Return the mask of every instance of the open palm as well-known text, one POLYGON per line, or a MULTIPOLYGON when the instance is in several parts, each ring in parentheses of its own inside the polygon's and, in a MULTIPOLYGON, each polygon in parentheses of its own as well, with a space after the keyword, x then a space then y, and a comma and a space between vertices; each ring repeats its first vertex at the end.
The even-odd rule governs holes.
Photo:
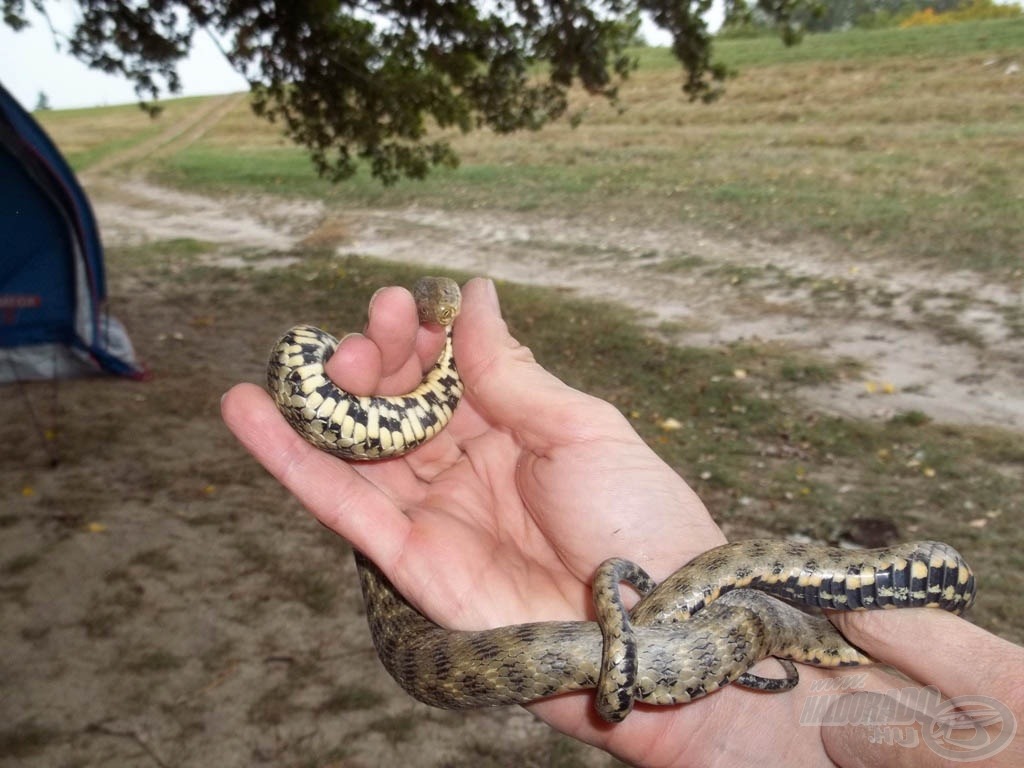
MULTIPOLYGON (((400 460, 349 464, 320 452, 296 436, 261 388, 238 384, 223 400, 224 419, 241 441, 317 518, 375 561, 401 592, 434 621, 452 629, 479 629, 529 621, 591 618, 589 583, 599 562, 613 555, 635 560, 659 580, 697 554, 725 540, 689 486, 656 457, 612 406, 570 388, 539 367, 528 351, 509 336, 491 283, 474 279, 464 289, 463 311, 455 325, 455 355, 467 391, 447 431, 400 460)), ((593 713, 590 694, 569 695, 532 705, 534 712, 562 731, 608 749, 628 760, 655 765, 742 764, 770 752, 796 765, 829 764, 816 728, 797 728, 801 696, 765 696, 731 687, 702 701, 671 709, 638 708, 621 726, 606 726, 593 713)), ((402 289, 384 289, 373 298, 366 334, 347 338, 328 364, 328 374, 341 386, 357 394, 399 394, 411 390, 439 352, 443 337, 439 330, 418 327, 411 295, 402 289)), ((886 687, 885 675, 873 673, 871 687, 886 687)), ((809 669, 804 678, 825 674, 809 669)))

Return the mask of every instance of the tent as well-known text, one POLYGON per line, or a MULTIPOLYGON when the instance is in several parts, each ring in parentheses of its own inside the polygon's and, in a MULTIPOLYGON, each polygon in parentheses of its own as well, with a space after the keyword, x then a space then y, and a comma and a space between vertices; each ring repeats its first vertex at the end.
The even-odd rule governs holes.
POLYGON ((86 196, 60 152, 32 116, 0 84, 0 382, 63 378, 103 372, 137 378, 144 376, 123 326, 107 312, 103 253, 95 218, 86 196))

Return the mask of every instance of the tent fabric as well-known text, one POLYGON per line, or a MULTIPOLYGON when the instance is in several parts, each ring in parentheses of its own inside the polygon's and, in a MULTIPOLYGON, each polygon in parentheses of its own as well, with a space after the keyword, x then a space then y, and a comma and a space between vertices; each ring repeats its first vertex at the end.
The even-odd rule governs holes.
POLYGON ((30 114, 0 84, 0 382, 33 379, 59 378, 103 372, 137 378, 145 376, 123 326, 107 312, 103 253, 96 221, 87 197, 61 153, 30 114))

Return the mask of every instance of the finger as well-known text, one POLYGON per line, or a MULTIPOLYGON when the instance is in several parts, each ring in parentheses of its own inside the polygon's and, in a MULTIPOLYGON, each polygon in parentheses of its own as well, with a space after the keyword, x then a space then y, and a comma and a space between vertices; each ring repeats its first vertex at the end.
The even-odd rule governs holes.
POLYGON ((445 344, 446 334, 445 328, 435 323, 421 324, 416 304, 409 290, 399 287, 388 287, 379 290, 371 300, 367 334, 382 346, 385 352, 384 371, 386 376, 391 376, 410 367, 414 372, 407 375, 405 388, 399 393, 407 392, 419 383, 419 379, 438 359, 445 344), (410 346, 418 360, 417 365, 409 362, 410 346))
MULTIPOLYGON (((424 372, 435 365, 445 343, 446 331, 442 326, 432 323, 420 325, 418 312, 411 293, 404 288, 390 287, 379 290, 371 300, 367 334, 381 349, 383 376, 377 390, 378 394, 405 394, 420 384, 424 372)), ((449 465, 458 457, 459 451, 449 432, 445 432, 408 456, 408 465, 401 478, 405 484, 410 484, 413 479, 428 479, 449 465), (411 470, 430 466, 426 478, 423 472, 411 470)), ((358 465, 358 472, 375 482, 381 482, 384 478, 395 479, 394 467, 369 464, 358 465)))
POLYGON ((833 613, 829 616, 845 637, 874 658, 891 665, 920 683, 935 686, 947 696, 982 694, 998 697, 1020 698, 1014 682, 1005 675, 1005 669, 1024 669, 1024 649, 988 632, 953 614, 944 611, 923 608, 913 610, 833 613), (922 653, 922 643, 927 640, 927 652, 922 653))
POLYGON ((611 406, 569 387, 538 364, 530 351, 511 336, 503 320, 494 284, 489 280, 473 279, 464 287, 463 308, 455 327, 455 353, 461 375, 476 405, 495 423, 509 427, 529 443, 563 444, 590 437, 604 436, 596 432, 631 432, 626 422, 611 406))
MULTIPOLYGON (((371 300, 368 323, 364 334, 351 334, 345 337, 325 365, 325 373, 340 388, 355 395, 400 394, 387 391, 387 387, 403 384, 402 369, 412 356, 416 330, 415 308, 410 294, 402 288, 385 288, 377 291, 371 300)), ((416 365, 410 363, 409 372, 416 365)))
POLYGON ((419 326, 417 333, 415 346, 416 354, 419 359, 421 371, 428 371, 437 361, 445 344, 446 332, 444 327, 434 324, 419 326))
POLYGON ((299 437, 278 412, 271 399, 263 390, 253 384, 239 384, 227 392, 221 402, 223 420, 246 449, 322 523, 338 533, 385 569, 397 559, 411 528, 410 521, 390 498, 346 464, 314 448, 299 437))
POLYGON ((401 395, 415 388, 422 378, 423 372, 436 361, 444 342, 444 330, 439 328, 420 327, 414 301, 408 290, 398 287, 389 287, 378 290, 371 300, 367 326, 364 334, 351 334, 343 339, 338 348, 324 366, 328 377, 344 390, 356 395, 401 395))
POLYGON ((1024 746, 1014 741, 1016 726, 1013 713, 1001 706, 992 706, 992 699, 945 698, 935 689, 923 689, 910 686, 888 693, 863 691, 839 696, 827 710, 821 731, 822 742, 828 756, 842 768, 922 768, 985 760, 986 766, 1019 766, 1024 755, 1024 746))
MULTIPOLYGON (((415 303, 410 292, 402 288, 391 287, 379 290, 371 300, 367 334, 381 348, 383 377, 377 391, 382 394, 388 393, 403 394, 413 389, 420 381, 424 372, 435 364, 445 343, 446 333, 444 327, 431 323, 420 325, 415 303)), ((469 414, 470 409, 465 406, 457 411, 456 416, 462 428, 446 430, 429 442, 407 455, 406 460, 410 475, 418 480, 429 481, 448 468, 462 455, 459 440, 453 435, 458 432, 464 435, 480 433, 486 427, 469 414)), ((363 476, 377 483, 391 470, 370 464, 361 464, 356 467, 363 476)), ((410 483, 410 476, 406 475, 404 479, 410 483)))
POLYGON ((424 367, 417 356, 416 344, 419 328, 417 312, 411 293, 404 288, 392 286, 378 290, 371 299, 366 334, 380 349, 382 380, 375 394, 388 395, 400 395, 412 390, 421 380, 424 367))
POLYGON ((838 697, 825 714, 821 733, 823 745, 830 758, 843 768, 868 768, 872 766, 891 768, 921 766, 937 763, 936 755, 927 750, 921 739, 917 713, 903 706, 895 698, 882 693, 870 691, 859 691, 838 697))
POLYGON ((343 338, 335 351, 325 363, 325 371, 330 379, 343 390, 358 396, 366 396, 378 393, 382 375, 381 351, 375 343, 361 334, 353 333, 343 338))

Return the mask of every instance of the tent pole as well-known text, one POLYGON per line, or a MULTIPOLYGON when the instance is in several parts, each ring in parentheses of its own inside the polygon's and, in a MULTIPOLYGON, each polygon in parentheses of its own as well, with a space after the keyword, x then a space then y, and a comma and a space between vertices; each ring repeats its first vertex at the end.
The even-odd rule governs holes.
MULTIPOLYGON (((44 426, 30 395, 25 381, 17 374, 17 370, 10 358, 4 356, 11 368, 13 376, 37 434, 41 442, 44 451, 47 455, 51 469, 59 465, 59 453, 56 442, 57 432, 55 428, 49 429, 44 426)), ((53 406, 51 413, 55 416, 59 401, 59 380, 56 374, 56 359, 54 365, 54 375, 51 380, 53 386, 52 390, 53 406)))

